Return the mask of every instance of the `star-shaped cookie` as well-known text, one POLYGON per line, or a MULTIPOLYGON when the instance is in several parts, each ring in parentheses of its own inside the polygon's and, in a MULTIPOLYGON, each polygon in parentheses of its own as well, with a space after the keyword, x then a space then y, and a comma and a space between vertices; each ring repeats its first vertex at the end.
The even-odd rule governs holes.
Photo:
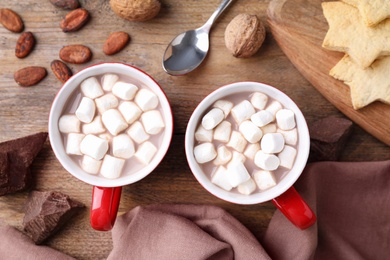
POLYGON ((390 104, 390 83, 389 79, 390 63, 390 55, 377 60, 369 67, 365 69, 362 69, 346 54, 331 70, 329 74, 335 78, 342 81, 350 87, 352 103, 355 110, 362 108, 375 101, 379 101, 390 104))
POLYGON ((374 26, 384 20, 390 17, 390 1, 388 0, 341 0, 344 2, 354 6, 359 9, 359 11, 364 21, 367 26, 374 26))
POLYGON ((367 27, 364 23, 359 13, 358 9, 348 4, 341 2, 323 2, 322 5, 324 15, 329 24, 329 28, 322 45, 326 49, 348 53, 351 58, 362 68, 367 68, 380 56, 390 55, 390 19, 386 20, 374 27, 367 27))

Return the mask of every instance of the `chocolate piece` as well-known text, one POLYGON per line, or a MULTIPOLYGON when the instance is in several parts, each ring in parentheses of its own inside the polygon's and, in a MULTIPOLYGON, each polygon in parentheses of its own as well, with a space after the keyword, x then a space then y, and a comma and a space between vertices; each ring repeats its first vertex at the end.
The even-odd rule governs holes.
POLYGON ((54 191, 43 192, 37 191, 32 191, 29 196, 25 209, 25 215, 23 221, 24 230, 27 234, 36 244, 40 244, 54 234, 82 209, 85 205, 77 201, 70 199, 70 197, 62 193, 54 191))
POLYGON ((311 143, 310 146, 310 152, 309 161, 334 161, 338 160, 345 145, 352 131, 353 124, 350 120, 333 116, 331 116, 317 121, 310 126, 309 127, 311 143))
POLYGON ((5 153, 1 152, 0 155, 0 188, 7 184, 9 180, 8 176, 9 168, 8 153, 5 153))
POLYGON ((26 189, 31 185, 32 179, 30 172, 30 166, 37 155, 42 148, 47 136, 46 131, 28 136, 0 143, 0 196, 10 193, 12 193, 26 189))

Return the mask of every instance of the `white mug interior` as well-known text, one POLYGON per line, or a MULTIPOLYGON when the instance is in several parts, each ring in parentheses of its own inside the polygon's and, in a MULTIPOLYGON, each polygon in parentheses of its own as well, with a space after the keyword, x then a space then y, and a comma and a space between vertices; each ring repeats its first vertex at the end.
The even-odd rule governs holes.
POLYGON ((274 199, 283 193, 293 185, 302 172, 307 162, 310 148, 310 140, 308 128, 304 116, 294 101, 281 91, 275 88, 265 84, 254 82, 237 82, 219 88, 202 100, 196 108, 191 116, 187 126, 185 140, 185 150, 188 163, 191 170, 198 182, 208 191, 219 198, 233 203, 242 204, 255 204, 265 202, 274 199), (278 101, 286 108, 291 110, 295 113, 296 123, 298 134, 297 155, 293 167, 275 186, 270 189, 248 195, 241 194, 237 192, 227 191, 219 187, 211 182, 209 174, 204 173, 200 165, 196 162, 193 151, 196 144, 194 136, 196 130, 204 114, 207 112, 214 102, 230 95, 243 92, 261 92, 278 101))
POLYGON ((169 147, 172 138, 173 130, 173 116, 169 102, 163 90, 154 79, 144 72, 136 68, 126 64, 118 63, 100 63, 102 64, 93 65, 80 71, 69 79, 58 92, 54 100, 50 111, 48 129, 50 142, 53 150, 58 160, 67 171, 80 180, 92 185, 102 187, 118 187, 133 183, 143 178, 153 171, 163 159, 169 147), (134 79, 149 87, 158 97, 162 108, 162 115, 165 121, 165 126, 163 140, 151 162, 140 170, 132 174, 127 175, 123 174, 118 179, 108 179, 98 175, 92 175, 82 170, 80 166, 66 154, 62 135, 59 130, 58 125, 59 119, 63 113, 64 108, 67 104, 68 100, 79 87, 81 82, 85 79, 92 76, 98 76, 106 73, 115 73, 119 75, 125 75, 134 79))

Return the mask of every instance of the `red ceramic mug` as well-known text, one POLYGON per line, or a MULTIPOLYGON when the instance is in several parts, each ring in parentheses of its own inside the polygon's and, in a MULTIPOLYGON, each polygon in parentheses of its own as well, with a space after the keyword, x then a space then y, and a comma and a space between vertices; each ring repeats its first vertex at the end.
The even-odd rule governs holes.
POLYGON ((91 211, 90 218, 92 227, 97 230, 107 231, 113 227, 116 218, 120 200, 122 186, 128 185, 135 182, 139 181, 153 171, 160 163, 168 150, 173 134, 173 118, 171 108, 167 98, 163 90, 154 79, 144 72, 130 65, 119 63, 101 63, 86 68, 77 73, 68 80, 59 91, 54 100, 50 111, 48 128, 51 145, 57 158, 65 169, 74 176, 80 180, 93 186, 91 211), (82 169, 77 161, 66 153, 66 146, 64 136, 59 130, 59 119, 64 113, 68 113, 65 109, 70 101, 80 90, 80 85, 82 81, 92 76, 99 77, 107 73, 113 73, 124 77, 124 80, 129 79, 138 86, 146 88, 152 91, 157 95, 159 102, 159 109, 165 125, 160 138, 155 145, 157 150, 154 156, 148 164, 142 165, 131 162, 131 170, 125 169, 119 177, 114 179, 108 179, 99 174, 92 174, 88 173, 82 169))
MULTIPOLYGON (((293 224, 302 229, 308 228, 315 223, 316 217, 310 208, 298 193, 293 186, 294 182, 298 179, 306 164, 309 155, 310 141, 308 128, 304 117, 297 105, 286 95, 277 89, 273 87, 260 83, 254 82, 239 82, 221 87, 210 94, 196 107, 187 125, 185 140, 185 148, 187 160, 192 172, 201 185, 212 194, 219 198, 233 203, 242 204, 256 204, 268 201, 272 201, 276 206, 293 224), (195 134, 201 122, 203 117, 212 107, 216 101, 233 97, 247 97, 255 92, 260 92, 267 95, 271 99, 275 100, 281 103, 284 108, 294 111, 297 131, 296 157, 292 168, 271 188, 264 190, 257 190, 249 195, 242 194, 235 189, 229 190, 224 189, 212 183, 211 179, 216 170, 205 167, 198 163, 194 154, 194 147, 198 145, 195 139, 195 134)), ((248 168, 249 175, 251 172, 248 168)))

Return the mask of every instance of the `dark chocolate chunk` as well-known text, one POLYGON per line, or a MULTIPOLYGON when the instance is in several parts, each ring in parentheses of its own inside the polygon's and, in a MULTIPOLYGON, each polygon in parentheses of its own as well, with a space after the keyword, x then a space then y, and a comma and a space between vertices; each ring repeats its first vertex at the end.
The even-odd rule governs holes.
POLYGON ((32 191, 29 196, 25 209, 25 215, 23 221, 23 227, 28 236, 33 240, 35 244, 40 244, 59 230, 65 224, 85 207, 85 205, 77 201, 73 200, 65 194, 59 192, 53 191, 42 192, 38 191, 32 191))
POLYGON ((6 185, 9 181, 8 173, 9 171, 9 166, 8 153, 0 152, 0 188, 6 185))
POLYGON ((317 121, 309 126, 310 138, 311 140, 309 161, 337 161, 339 158, 352 131, 353 124, 350 120, 333 116, 331 116, 317 121))
POLYGON ((26 189, 30 187, 32 181, 32 177, 30 173, 30 167, 33 161, 38 154, 47 138, 47 132, 42 132, 28 136, 0 143, 0 196, 10 193, 12 193, 26 189))

